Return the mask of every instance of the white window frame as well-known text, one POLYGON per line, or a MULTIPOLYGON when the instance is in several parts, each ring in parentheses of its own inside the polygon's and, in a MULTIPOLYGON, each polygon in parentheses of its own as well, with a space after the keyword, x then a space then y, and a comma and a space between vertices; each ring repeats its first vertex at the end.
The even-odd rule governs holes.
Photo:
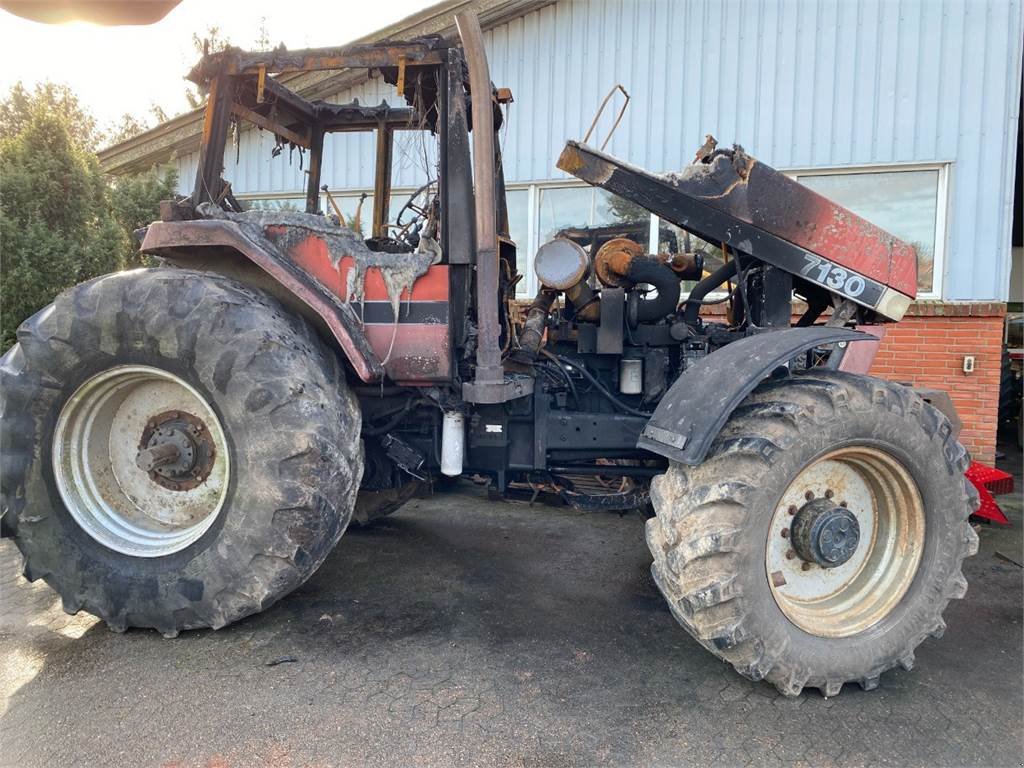
POLYGON ((797 181, 799 176, 825 176, 924 171, 938 171, 936 195, 936 213, 933 254, 933 283, 929 291, 918 289, 916 299, 941 299, 943 295, 945 272, 945 260, 948 233, 947 224, 948 219, 950 162, 933 162, 929 163, 872 164, 831 167, 815 167, 778 169, 783 173, 797 181))

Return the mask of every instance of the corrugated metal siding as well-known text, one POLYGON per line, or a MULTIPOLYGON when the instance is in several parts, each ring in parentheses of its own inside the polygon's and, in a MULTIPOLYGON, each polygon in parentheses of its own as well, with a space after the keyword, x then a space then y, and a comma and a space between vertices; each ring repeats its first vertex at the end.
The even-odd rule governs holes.
MULTIPOLYGON (((687 163, 707 132, 726 143, 739 142, 759 158, 781 169, 937 162, 952 163, 942 296, 951 299, 1004 299, 1008 282, 1012 167, 1019 94, 1022 23, 1020 0, 809 0, 773 2, 750 0, 563 0, 485 32, 494 82, 511 88, 515 97, 504 138, 505 177, 509 183, 565 178, 553 165, 566 138, 581 138, 602 98, 617 81, 633 96, 629 109, 607 150, 653 170, 677 169, 687 163)), ((299 167, 270 161, 268 139, 255 155, 254 137, 243 138, 241 167, 227 169, 237 191, 269 192, 302 189, 299 167)), ((338 187, 371 186, 372 137, 345 137, 328 152, 324 181, 338 187)), ((395 102, 394 90, 377 81, 338 96, 338 101, 395 102)), ((613 116, 606 113, 592 143, 599 144, 613 116)), ((406 168, 395 184, 413 185, 414 175, 406 168)))

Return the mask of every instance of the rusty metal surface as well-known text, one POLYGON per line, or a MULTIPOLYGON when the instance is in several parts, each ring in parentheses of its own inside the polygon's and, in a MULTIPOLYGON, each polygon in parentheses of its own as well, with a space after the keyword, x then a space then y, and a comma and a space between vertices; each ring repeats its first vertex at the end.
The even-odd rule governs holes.
POLYGON ((475 190, 476 258, 476 300, 478 336, 474 387, 467 392, 472 398, 486 397, 489 402, 499 402, 484 393, 491 386, 500 397, 504 376, 501 361, 498 297, 498 262, 495 196, 495 140, 491 83, 481 28, 475 13, 467 11, 455 16, 468 68, 471 93, 473 160, 473 174, 475 190))
MULTIPOLYGON (((710 167, 725 177, 714 182, 714 188, 727 184, 720 197, 713 194, 704 198, 722 210, 835 262, 853 269, 912 297, 917 295, 917 257, 912 246, 767 165, 747 156, 748 163, 738 165, 721 153, 710 162, 710 167), (746 176, 738 172, 746 167, 746 176)), ((695 195, 702 182, 691 180, 679 180, 679 188, 692 190, 695 195)))
POLYGON ((258 127, 284 139, 295 145, 308 149, 311 145, 310 132, 308 128, 303 129, 301 133, 282 124, 276 123, 270 118, 260 114, 236 102, 232 105, 231 110, 233 115, 254 124, 258 127))
POLYGON ((377 381, 383 374, 383 368, 367 341, 352 307, 320 288, 293 265, 269 252, 264 246, 248 237, 235 222, 222 220, 199 220, 184 222, 155 222, 149 227, 141 248, 143 252, 169 256, 210 247, 229 248, 243 255, 266 272, 320 317, 329 328, 359 377, 365 382, 377 381))
POLYGON ((173 410, 154 415, 150 418, 141 436, 138 447, 140 451, 155 450, 149 446, 159 430, 178 423, 186 427, 195 451, 194 462, 189 473, 181 476, 175 476, 165 471, 163 466, 140 467, 149 474, 150 479, 162 486, 171 490, 191 490, 201 485, 208 478, 216 459, 215 443, 208 428, 201 418, 185 411, 173 410))
POLYGON ((245 52, 236 47, 204 56, 187 75, 188 79, 198 84, 206 83, 218 74, 258 74, 261 68, 268 74, 354 68, 374 69, 387 66, 395 66, 403 57, 408 65, 435 65, 444 63, 444 40, 439 37, 428 37, 409 42, 391 41, 373 44, 358 44, 349 46, 288 50, 283 48, 266 52, 245 52))
POLYGON ((387 226, 391 189, 393 146, 393 132, 382 122, 376 129, 376 143, 374 189, 374 198, 372 218, 372 237, 377 238, 383 238, 388 235, 387 226))
POLYGON ((643 255, 646 249, 638 243, 627 238, 620 237, 609 240, 600 247, 594 257, 594 269, 595 273, 602 284, 609 287, 621 287, 629 270, 629 265, 635 257, 643 255))
POLYGON ((214 198, 221 191, 219 182, 223 168, 223 158, 230 118, 231 90, 224 78, 217 78, 211 81, 203 125, 195 183, 191 197, 193 206, 214 198))

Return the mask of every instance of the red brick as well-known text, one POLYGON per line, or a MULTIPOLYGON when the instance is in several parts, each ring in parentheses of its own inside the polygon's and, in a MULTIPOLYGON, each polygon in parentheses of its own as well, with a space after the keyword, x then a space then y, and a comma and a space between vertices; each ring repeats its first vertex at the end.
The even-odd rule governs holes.
POLYGON ((977 304, 945 304, 934 302, 914 303, 902 322, 888 328, 870 373, 895 381, 907 381, 919 386, 934 386, 948 391, 963 422, 961 440, 976 459, 990 463, 994 460, 996 422, 1004 305, 991 303, 977 304), (963 356, 975 356, 975 372, 969 375, 962 372, 963 356))

